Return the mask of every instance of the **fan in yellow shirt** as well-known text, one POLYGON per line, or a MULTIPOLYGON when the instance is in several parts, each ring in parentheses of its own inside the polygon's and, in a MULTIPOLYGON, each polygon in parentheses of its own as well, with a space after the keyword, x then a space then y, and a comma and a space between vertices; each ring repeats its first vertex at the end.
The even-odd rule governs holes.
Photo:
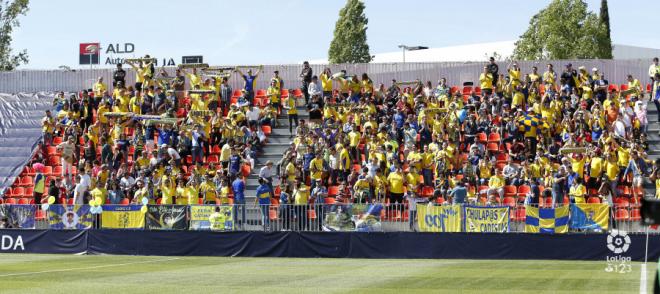
POLYGON ((512 65, 512 67, 508 69, 509 77, 510 75, 510 83, 513 88, 521 84, 522 80, 521 79, 521 71, 517 63, 515 61, 512 65))
POLYGON ((550 89, 553 90, 555 89, 556 79, 556 74, 553 69, 553 65, 552 64, 548 64, 547 66, 548 70, 543 74, 543 82, 545 85, 546 89, 550 89))
POLYGON ((488 71, 488 67, 484 65, 484 72, 480 74, 479 80, 480 82, 480 87, 486 94, 490 95, 491 92, 492 94, 493 82, 494 76, 488 71))
POLYGON ((103 77, 98 77, 97 81, 93 86, 93 92, 96 99, 102 98, 107 90, 107 88, 106 84, 103 83, 103 77))
POLYGON ((310 161, 310 171, 311 173, 310 178, 311 176, 312 181, 320 180, 322 177, 323 172, 324 168, 324 162, 322 158, 320 151, 319 153, 317 153, 315 158, 310 161))
POLYGON ((324 92, 324 96, 328 94, 326 93, 331 93, 333 89, 333 83, 330 69, 329 68, 325 68, 324 72, 321 74, 319 78, 321 79, 322 91, 324 92))
POLYGON ((576 178, 574 181, 572 186, 570 187, 569 194, 570 197, 573 198, 576 204, 585 203, 585 196, 587 193, 586 188, 583 184, 582 182, 582 178, 576 178))
POLYGON ((210 176, 206 175, 202 183, 199 187, 199 190, 201 194, 205 199, 205 203, 208 204, 215 204, 216 202, 217 193, 215 184, 211 181, 210 176))
POLYGON ((174 204, 174 199, 176 195, 176 189, 174 186, 172 181, 168 178, 167 178, 162 182, 161 187, 161 204, 163 205, 174 204))
POLYGON ((634 79, 632 75, 628 75, 627 78, 628 84, 627 82, 628 88, 628 90, 631 95, 639 97, 642 91, 642 88, 639 80, 638 79, 634 79))
POLYGON ((405 178, 402 172, 401 167, 397 166, 395 170, 388 175, 387 180, 387 185, 389 192, 389 197, 390 203, 403 203, 403 196, 404 190, 405 178))

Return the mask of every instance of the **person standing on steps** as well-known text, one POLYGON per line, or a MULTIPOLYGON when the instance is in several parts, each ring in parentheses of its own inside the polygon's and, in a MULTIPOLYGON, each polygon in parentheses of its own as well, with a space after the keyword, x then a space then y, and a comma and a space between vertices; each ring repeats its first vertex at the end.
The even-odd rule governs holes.
POLYGON ((309 88, 309 85, 312 81, 313 70, 310 66, 308 61, 303 62, 303 68, 301 72, 300 77, 302 81, 302 85, 301 90, 303 93, 305 100, 305 105, 309 104, 309 100, 310 96, 308 92, 309 88))
MULTIPOLYGON (((289 94, 290 95, 287 99, 287 101, 284 107, 287 111, 288 118, 289 124, 290 137, 291 139, 294 135, 293 130, 294 130, 293 125, 295 122, 295 127, 298 128, 298 113, 296 107, 295 97, 293 97, 289 94)), ((292 93, 290 89, 289 93, 292 93)))

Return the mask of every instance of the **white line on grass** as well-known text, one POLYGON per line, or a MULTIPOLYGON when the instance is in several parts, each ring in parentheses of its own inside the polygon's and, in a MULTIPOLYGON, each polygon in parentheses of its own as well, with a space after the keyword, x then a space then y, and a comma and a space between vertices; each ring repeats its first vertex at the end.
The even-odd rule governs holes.
POLYGON ((130 265, 150 263, 155 263, 176 260, 180 259, 180 256, 175 258, 168 258, 164 259, 154 260, 135 262, 112 264, 100 265, 96 266, 73 268, 63 269, 49 270, 33 272, 16 273, 0 275, 0 278, 4 277, 17 276, 38 274, 47 273, 63 272, 81 270, 99 269, 100 268, 114 267, 130 265))
POLYGON ((644 263, 642 264, 641 265, 640 289, 640 293, 645 294, 647 293, 647 265, 648 264, 644 263))

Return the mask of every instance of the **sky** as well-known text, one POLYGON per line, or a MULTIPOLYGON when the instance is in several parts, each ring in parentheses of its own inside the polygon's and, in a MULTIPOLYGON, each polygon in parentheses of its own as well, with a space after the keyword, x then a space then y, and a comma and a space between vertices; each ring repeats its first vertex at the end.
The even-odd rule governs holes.
MULTIPOLYGON (((19 17, 20 27, 14 30, 12 47, 17 51, 27 49, 31 63, 19 67, 25 69, 54 69, 63 64, 72 68, 90 67, 78 65, 79 43, 101 42, 101 68, 110 54, 106 54, 109 44, 134 44, 135 52, 111 56, 131 58, 148 54, 154 57, 172 59, 179 64, 183 55, 204 55, 204 62, 215 65, 226 64, 290 64, 308 60, 326 58, 339 11, 345 4, 344 0, 307 1, 303 0, 253 0, 249 1, 201 0, 174 1, 156 0, 115 0, 111 1, 71 0, 63 1, 31 0, 27 15, 19 17)), ((495 1, 471 0, 446 1, 422 0, 365 0, 366 14, 369 20, 367 36, 371 54, 397 51, 399 45, 438 47, 487 42, 515 40, 527 29, 530 17, 549 4, 550 0, 499 0, 495 1)), ((655 25, 660 5, 659 0, 608 0, 613 43, 655 48, 660 48, 660 41, 655 25)), ((591 11, 599 12, 600 0, 586 0, 591 11)))

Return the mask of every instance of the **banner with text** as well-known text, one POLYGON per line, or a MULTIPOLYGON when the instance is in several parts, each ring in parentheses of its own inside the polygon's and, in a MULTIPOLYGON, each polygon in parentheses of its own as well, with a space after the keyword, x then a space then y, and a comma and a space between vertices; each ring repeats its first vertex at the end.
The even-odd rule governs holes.
POLYGON ((103 205, 103 212, 101 215, 101 227, 107 229, 143 229, 145 222, 145 213, 141 212, 142 205, 130 205, 126 206, 108 205, 103 205))
POLYGON ((233 206, 200 205, 190 205, 190 230, 233 230, 233 206))
POLYGON ((510 211, 509 207, 488 207, 466 206, 464 212, 464 227, 466 232, 496 232, 501 233, 510 231, 509 230, 510 211))
POLYGON ((461 217, 462 207, 459 205, 431 206, 419 204, 417 206, 418 218, 418 226, 421 232, 461 232, 461 217))
POLYGON ((150 230, 187 230, 187 205, 147 205, 146 222, 146 228, 150 230))

